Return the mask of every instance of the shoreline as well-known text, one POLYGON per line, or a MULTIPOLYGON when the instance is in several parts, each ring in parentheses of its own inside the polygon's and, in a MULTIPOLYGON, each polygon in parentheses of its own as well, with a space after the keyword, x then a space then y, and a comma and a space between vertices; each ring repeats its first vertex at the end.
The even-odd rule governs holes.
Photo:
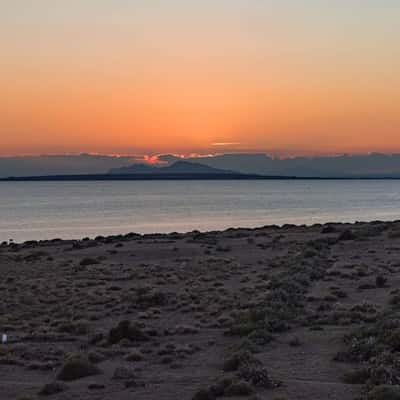
POLYGON ((388 225, 400 223, 400 219, 396 220, 378 220, 366 221, 344 222, 332 222, 305 224, 296 224, 292 223, 274 224, 252 227, 230 227, 225 229, 205 230, 200 230, 196 229, 189 231, 152 232, 148 233, 131 232, 115 234, 98 235, 75 238, 68 238, 56 237, 49 239, 34 239, 22 241, 15 241, 12 237, 8 240, 0 241, 0 246, 15 245, 25 245, 40 244, 45 245, 59 243, 70 243, 83 241, 112 240, 132 240, 161 238, 168 239, 169 237, 173 239, 188 237, 192 235, 202 234, 206 235, 211 234, 221 234, 238 231, 242 231, 251 233, 262 230, 277 230, 315 228, 321 228, 333 226, 338 227, 347 227, 351 229, 352 226, 388 224, 388 225))
POLYGON ((270 175, 249 174, 239 173, 225 173, 221 174, 124 174, 120 175, 116 174, 90 174, 68 175, 59 175, 8 177, 0 178, 0 182, 70 182, 91 181, 95 182, 110 181, 199 181, 217 181, 226 180, 230 181, 257 180, 272 180, 297 181, 301 180, 310 181, 317 181, 326 180, 330 181, 363 180, 367 181, 380 180, 400 180, 400 176, 380 175, 363 175, 333 176, 300 176, 270 175))
MULTIPOLYGON (((216 398, 293 399, 329 398, 340 400, 351 400, 386 383, 384 375, 377 375, 378 367, 365 351, 363 332, 385 326, 382 321, 389 315, 391 321, 400 321, 400 311, 394 305, 400 293, 400 221, 386 222, 372 222, 269 226, 249 229, 237 228, 220 231, 138 235, 133 233, 88 239, 32 241, 0 245, 0 334, 7 334, 7 342, 0 345, 0 398, 36 399, 39 394, 49 393, 56 400, 81 399, 86 400, 105 399, 127 400, 132 397, 142 400, 182 398, 192 400, 216 398), (370 372, 360 375, 364 365, 370 372)), ((399 352, 383 333, 377 339, 380 347, 395 354, 399 352)), ((389 359, 381 359, 379 367, 396 368, 389 359)))

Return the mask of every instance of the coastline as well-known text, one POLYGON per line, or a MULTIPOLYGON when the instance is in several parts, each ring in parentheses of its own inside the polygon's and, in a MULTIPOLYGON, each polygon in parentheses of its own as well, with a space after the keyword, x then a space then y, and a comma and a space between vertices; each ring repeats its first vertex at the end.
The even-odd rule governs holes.
POLYGON ((147 233, 131 232, 127 232, 116 234, 87 236, 78 238, 70 238, 56 237, 49 239, 36 239, 21 241, 16 241, 11 238, 10 240, 0 241, 0 246, 4 248, 8 246, 14 247, 15 245, 24 247, 53 245, 57 244, 62 245, 70 244, 72 245, 80 243, 101 242, 111 243, 117 241, 150 240, 155 239, 174 240, 183 239, 198 235, 215 235, 234 234, 234 232, 245 232, 245 234, 256 235, 258 231, 284 231, 288 230, 319 229, 323 230, 332 227, 335 229, 350 229, 368 225, 387 225, 387 227, 400 225, 400 219, 396 220, 384 220, 345 222, 335 222, 331 221, 322 223, 317 222, 308 224, 306 223, 301 224, 293 223, 271 224, 253 227, 231 227, 224 229, 202 230, 196 229, 189 231, 153 232, 147 233))
POLYGON ((92 181, 186 181, 212 181, 231 180, 235 181, 252 180, 270 180, 297 181, 301 180, 310 181, 315 181, 326 180, 330 181, 339 180, 337 181, 346 180, 400 180, 400 175, 390 175, 382 174, 376 175, 370 174, 362 175, 312 176, 280 175, 267 175, 238 173, 206 174, 199 173, 193 174, 189 173, 175 174, 167 174, 90 174, 68 175, 23 176, 0 177, 0 182, 69 182, 92 181))
POLYGON ((308 399, 312 398, 353 399, 364 391, 366 382, 350 382, 349 376, 362 367, 351 358, 348 345, 343 339, 363 327, 371 327, 389 312, 396 312, 391 305, 400 283, 400 221, 388 222, 372 222, 269 226, 251 229, 238 228, 221 231, 139 235, 134 233, 79 240, 50 240, 0 244, 0 288, 2 292, 0 334, 7 333, 7 343, 0 344, 0 398, 33 398, 47 387, 56 399, 107 399, 112 392, 112 399, 170 399, 175 398, 206 399, 218 385, 221 394, 235 398, 241 390, 258 398, 308 399), (84 364, 85 376, 76 377, 70 364, 72 353, 75 361, 84 364))

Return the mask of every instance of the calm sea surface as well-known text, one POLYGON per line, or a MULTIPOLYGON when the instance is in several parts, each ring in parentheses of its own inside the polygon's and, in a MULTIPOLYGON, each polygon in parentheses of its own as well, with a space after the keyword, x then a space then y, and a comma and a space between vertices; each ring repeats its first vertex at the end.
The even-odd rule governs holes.
POLYGON ((349 181, 308 181, 152 181, 104 182, 0 182, 0 241, 12 239, 19 242, 33 239, 68 238, 136 232, 141 233, 224 229, 230 227, 253 227, 271 224, 308 224, 338 221, 345 222, 400 219, 400 181, 393 180, 349 181))

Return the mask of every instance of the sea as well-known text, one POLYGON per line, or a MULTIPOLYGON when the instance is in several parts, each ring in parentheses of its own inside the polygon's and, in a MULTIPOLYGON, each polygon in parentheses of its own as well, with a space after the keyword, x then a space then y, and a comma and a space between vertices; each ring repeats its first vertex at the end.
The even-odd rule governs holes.
POLYGON ((316 223, 368 221, 379 220, 387 221, 400 219, 400 180, 278 180, 164 181, 125 181, 47 182, 0 182, 0 241, 12 241, 18 242, 59 238, 70 239, 129 233, 158 233, 221 230, 233 227, 258 227, 266 225, 301 224, 311 225, 316 223))

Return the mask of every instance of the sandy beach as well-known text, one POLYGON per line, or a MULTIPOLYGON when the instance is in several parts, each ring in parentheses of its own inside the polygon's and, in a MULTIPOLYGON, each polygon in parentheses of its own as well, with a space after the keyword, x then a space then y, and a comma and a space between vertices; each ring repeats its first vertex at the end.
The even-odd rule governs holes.
POLYGON ((327 399, 353 400, 358 398, 379 399, 400 397, 382 397, 395 390, 398 383, 400 368, 395 356, 400 348, 400 222, 374 222, 368 223, 303 226, 264 227, 256 229, 230 229, 222 232, 146 235, 133 234, 78 240, 31 241, 23 244, 3 243, 0 247, 0 335, 6 335, 0 345, 0 399, 26 400, 47 397, 54 399, 128 399, 147 400, 239 398, 280 400, 327 399))

